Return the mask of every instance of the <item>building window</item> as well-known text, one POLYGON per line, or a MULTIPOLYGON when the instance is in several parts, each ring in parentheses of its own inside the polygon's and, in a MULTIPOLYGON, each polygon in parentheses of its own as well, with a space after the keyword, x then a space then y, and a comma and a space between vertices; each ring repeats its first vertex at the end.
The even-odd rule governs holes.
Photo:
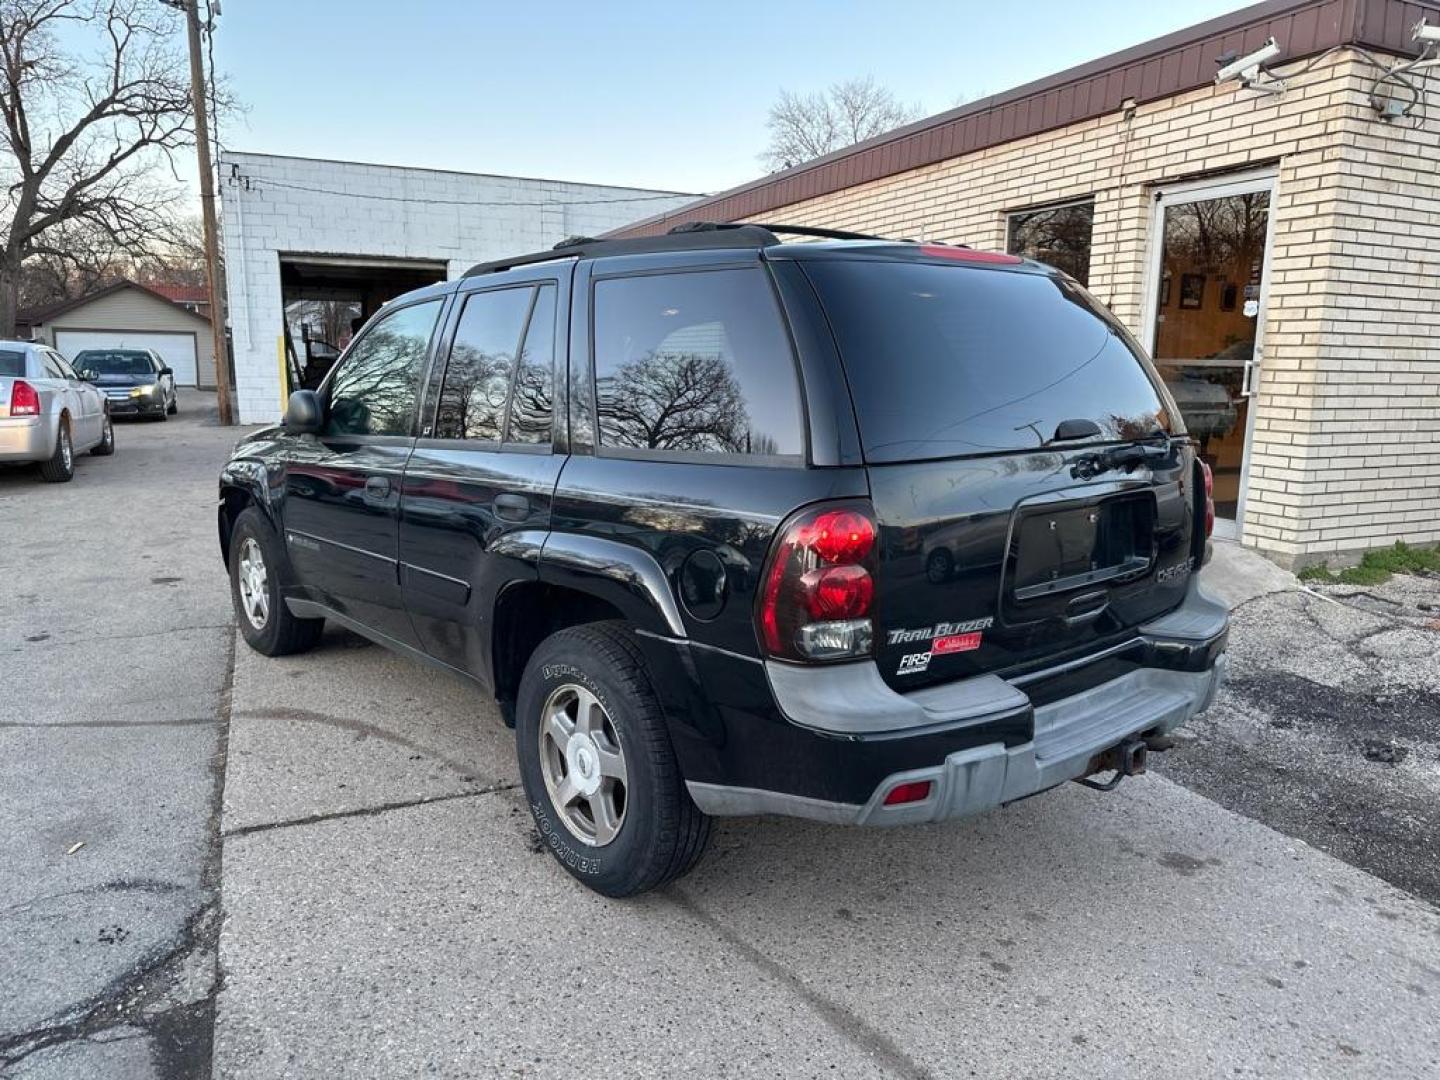
POLYGON ((1007 248, 1009 253, 1036 260, 1064 271, 1083 285, 1088 285, 1094 210, 1093 200, 1009 214, 1007 248))

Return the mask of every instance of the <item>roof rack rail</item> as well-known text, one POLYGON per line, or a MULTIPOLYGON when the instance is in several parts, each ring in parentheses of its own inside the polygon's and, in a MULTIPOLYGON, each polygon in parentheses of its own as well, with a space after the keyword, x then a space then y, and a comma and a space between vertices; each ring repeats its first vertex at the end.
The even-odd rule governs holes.
POLYGON ((532 264, 561 259, 704 249, 746 247, 761 248, 780 243, 779 239, 769 230, 745 224, 706 228, 704 223, 697 223, 699 227, 658 236, 612 239, 571 238, 549 250, 476 264, 469 269, 464 276, 477 276, 532 264))
POLYGON ((848 240, 889 240, 893 238, 857 232, 809 226, 778 223, 690 221, 672 227, 666 235, 671 235, 702 232, 732 230, 747 227, 766 230, 776 234, 798 235, 825 239, 848 240))
POLYGON ((858 232, 799 225, 741 222, 690 221, 678 224, 663 235, 612 239, 571 236, 557 243, 549 250, 477 264, 466 271, 466 277, 492 273, 527 265, 563 259, 692 250, 746 247, 763 248, 781 244, 778 234, 794 235, 836 240, 886 241, 893 243, 910 243, 914 242, 858 232))
MULTIPOLYGON (((799 225, 792 225, 780 223, 752 223, 756 227, 765 229, 772 232, 826 239, 845 240, 868 240, 873 241, 894 240, 894 238, 851 231, 799 225)), ((912 242, 907 240, 897 242, 912 242)))

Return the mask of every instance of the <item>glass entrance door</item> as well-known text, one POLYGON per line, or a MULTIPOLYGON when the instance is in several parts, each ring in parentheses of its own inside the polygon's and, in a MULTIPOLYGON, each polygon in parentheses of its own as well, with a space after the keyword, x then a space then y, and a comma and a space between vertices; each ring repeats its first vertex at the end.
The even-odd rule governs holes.
POLYGON ((1243 509, 1250 429, 1253 424, 1251 401, 1258 384, 1272 181, 1265 179, 1244 184, 1228 184, 1161 194, 1157 210, 1158 249, 1154 275, 1152 356, 1214 476, 1217 534, 1235 536, 1243 509))

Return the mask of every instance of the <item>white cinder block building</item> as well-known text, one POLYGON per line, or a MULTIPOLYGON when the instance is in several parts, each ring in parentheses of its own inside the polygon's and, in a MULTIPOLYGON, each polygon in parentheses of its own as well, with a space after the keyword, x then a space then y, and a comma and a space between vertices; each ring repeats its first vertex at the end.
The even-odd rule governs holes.
POLYGON ((412 288, 456 276, 478 261, 545 248, 571 235, 597 235, 640 217, 694 200, 694 195, 591 184, 228 152, 220 159, 220 190, 238 421, 249 424, 275 421, 281 414, 287 389, 305 375, 307 354, 323 360, 348 339, 351 323, 369 317, 382 303, 412 288))
POLYGON ((1219 529, 1291 566, 1348 557, 1398 541, 1440 542, 1440 67, 1423 64, 1440 50, 1416 40, 1416 23, 1440 24, 1437 0, 1271 0, 976 102, 631 226, 624 235, 662 232, 681 220, 772 221, 955 242, 1023 254, 1058 266, 1083 281, 1148 347, 1215 476, 1219 529), (1259 51, 1272 36, 1280 51, 1253 86, 1216 81, 1217 62, 1259 51))

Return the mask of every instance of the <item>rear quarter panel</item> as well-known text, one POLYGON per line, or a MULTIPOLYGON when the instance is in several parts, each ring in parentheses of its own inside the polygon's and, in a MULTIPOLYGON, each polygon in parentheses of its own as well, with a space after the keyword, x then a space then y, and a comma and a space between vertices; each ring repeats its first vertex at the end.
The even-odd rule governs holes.
POLYGON ((774 532, 787 515, 800 506, 827 499, 866 495, 864 470, 710 465, 578 456, 566 462, 555 494, 553 531, 602 537, 633 547, 656 562, 679 609, 687 638, 749 656, 760 655, 753 619, 756 590, 774 532), (700 551, 712 554, 725 569, 719 610, 714 612, 712 596, 691 561, 700 551))

